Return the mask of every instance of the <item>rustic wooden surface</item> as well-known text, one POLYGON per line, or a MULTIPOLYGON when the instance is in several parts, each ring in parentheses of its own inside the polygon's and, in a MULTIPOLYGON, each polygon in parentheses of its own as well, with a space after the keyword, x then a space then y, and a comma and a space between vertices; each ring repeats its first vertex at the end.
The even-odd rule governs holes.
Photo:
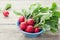
MULTIPOLYGON (((27 37, 24 37, 24 35, 21 32, 19 32, 17 27, 15 24, 17 21, 19 17, 19 16, 16 16, 15 14, 13 14, 13 10, 19 10, 23 8, 26 8, 29 7, 30 4, 32 4, 32 3, 38 3, 38 2, 42 4, 42 6, 49 6, 49 8, 52 2, 56 2, 58 5, 60 7, 60 0, 30 0, 28 1, 28 0, 0 0, 0 8, 4 8, 4 7, 6 3, 11 3, 12 4, 12 8, 9 10, 10 14, 8 18, 6 18, 3 16, 2 12, 0 13, 0 40, 60 40, 60 28, 59 28, 59 31, 56 34, 51 34, 50 32, 49 34, 45 34, 45 33, 40 36, 40 37, 37 38, 27 38, 27 37)), ((60 8, 59 8, 60 9, 60 8)), ((60 23, 60 22, 59 23, 60 23)))

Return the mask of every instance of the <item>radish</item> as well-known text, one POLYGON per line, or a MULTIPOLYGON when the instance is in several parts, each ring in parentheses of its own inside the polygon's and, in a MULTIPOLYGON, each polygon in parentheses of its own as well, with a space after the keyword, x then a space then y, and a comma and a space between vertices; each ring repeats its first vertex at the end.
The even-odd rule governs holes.
POLYGON ((25 21, 25 17, 24 16, 20 16, 19 21, 20 22, 24 22, 25 21))
POLYGON ((9 13, 6 9, 3 13, 4 16, 7 17, 8 17, 9 13))
POLYGON ((25 30, 27 26, 26 22, 21 22, 20 26, 21 30, 25 30))
POLYGON ((30 25, 34 25, 34 20, 32 19, 28 19, 27 23, 30 25))
POLYGON ((32 25, 28 25, 25 31, 31 33, 32 33, 34 29, 32 25))
POLYGON ((36 33, 40 31, 40 29, 39 28, 35 28, 34 32, 36 33))

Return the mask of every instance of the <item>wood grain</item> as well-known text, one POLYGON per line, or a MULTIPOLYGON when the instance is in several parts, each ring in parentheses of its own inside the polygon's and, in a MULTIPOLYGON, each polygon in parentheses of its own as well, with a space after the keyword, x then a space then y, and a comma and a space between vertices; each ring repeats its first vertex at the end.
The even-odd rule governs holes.
MULTIPOLYGON (((3 9, 6 3, 11 3, 12 4, 12 8, 9 10, 8 10, 10 13, 9 17, 7 18, 4 17, 1 11, 0 14, 0 40, 60 40, 60 28, 59 31, 57 33, 53 34, 50 33, 50 32, 47 34, 45 33, 40 36, 41 37, 35 38, 28 38, 23 35, 19 30, 18 32, 18 29, 16 25, 17 19, 18 21, 19 16, 16 16, 13 12, 13 10, 18 10, 18 11, 22 9, 23 8, 28 8, 30 4, 35 3, 41 3, 42 5, 42 6, 46 7, 44 6, 49 6, 50 7, 52 3, 52 2, 56 2, 58 4, 59 8, 60 11, 60 0, 28 0, 30 1, 26 0, 0 0, 0 8, 2 8, 3 9)), ((60 19, 59 22, 60 24, 60 19)))

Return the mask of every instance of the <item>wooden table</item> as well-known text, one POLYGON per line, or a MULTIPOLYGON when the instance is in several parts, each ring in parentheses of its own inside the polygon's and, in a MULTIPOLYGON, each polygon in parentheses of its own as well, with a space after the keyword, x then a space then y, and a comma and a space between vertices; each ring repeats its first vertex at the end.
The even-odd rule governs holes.
MULTIPOLYGON (((29 1, 27 0, 19 0, 21 1, 17 0, 12 0, 14 1, 10 0, 0 0, 0 8, 4 8, 4 7, 6 3, 11 3, 12 5, 12 6, 11 10, 8 10, 10 13, 9 17, 7 18, 4 17, 2 13, 0 13, 0 40, 60 40, 60 27, 58 33, 54 34, 51 34, 50 32, 47 34, 45 33, 40 36, 41 37, 35 38, 28 38, 24 36, 21 32, 19 32, 17 27, 15 23, 16 23, 19 17, 20 16, 15 16, 17 15, 13 14, 13 10, 18 10, 18 11, 23 8, 28 8, 30 4, 34 3, 38 3, 38 2, 42 4, 42 6, 49 6, 50 8, 51 3, 55 1, 58 5, 60 7, 60 0, 40 0, 36 1, 38 0, 32 0, 34 1, 30 0, 29 1)), ((60 23, 60 22, 59 21, 59 23, 60 23)), ((60 8, 59 8, 59 9, 60 9, 60 8)))

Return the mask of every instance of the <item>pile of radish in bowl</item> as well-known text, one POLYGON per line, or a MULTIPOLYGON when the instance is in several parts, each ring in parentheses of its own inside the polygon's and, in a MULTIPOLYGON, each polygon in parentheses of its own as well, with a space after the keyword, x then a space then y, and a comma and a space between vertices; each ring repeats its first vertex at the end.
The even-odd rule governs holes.
POLYGON ((35 21, 34 23, 34 19, 31 18, 26 21, 25 22, 25 18, 26 17, 22 16, 19 18, 19 22, 22 24, 19 25, 21 29, 22 30, 29 33, 35 33, 40 32, 41 28, 39 27, 34 27, 35 21))
POLYGON ((31 6, 27 9, 23 9, 19 12, 15 10, 13 11, 15 14, 20 16, 17 22, 17 23, 19 30, 20 31, 27 37, 31 38, 35 38, 39 36, 43 33, 47 31, 47 30, 53 32, 53 33, 57 32, 58 28, 58 19, 60 16, 60 12, 55 10, 57 10, 57 5, 54 1, 52 4, 52 7, 51 8, 47 7, 42 7, 41 4, 37 3, 39 4, 35 4, 29 5, 31 6))
POLYGON ((40 36, 40 34, 44 32, 41 27, 36 27, 38 26, 34 27, 35 22, 34 19, 30 18, 31 19, 27 19, 27 22, 24 16, 20 16, 19 21, 18 19, 17 25, 18 25, 21 32, 24 33, 25 36, 27 37, 34 38, 40 36))

